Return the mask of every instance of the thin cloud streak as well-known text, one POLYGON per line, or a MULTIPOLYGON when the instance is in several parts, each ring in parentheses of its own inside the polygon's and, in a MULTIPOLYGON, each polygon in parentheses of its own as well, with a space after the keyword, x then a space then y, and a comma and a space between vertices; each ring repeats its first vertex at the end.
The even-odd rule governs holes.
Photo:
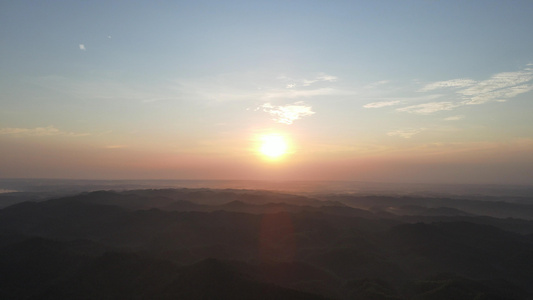
POLYGON ((399 104, 401 102, 398 100, 394 101, 389 101, 377 102, 369 103, 363 106, 365 108, 379 108, 383 107, 392 106, 399 104))
POLYGON ((303 86, 309 86, 317 82, 335 82, 338 78, 335 76, 325 74, 321 74, 315 78, 310 80, 305 79, 303 80, 302 81, 303 86))
POLYGON ((280 99, 286 99, 303 98, 319 96, 328 95, 341 94, 342 92, 332 88, 318 88, 320 89, 302 90, 281 90, 266 92, 259 97, 263 100, 280 99))
POLYGON ((72 137, 87 136, 92 134, 86 133, 78 133, 68 132, 62 131, 53 126, 46 126, 48 127, 26 128, 0 128, 0 135, 11 135, 34 136, 68 136, 72 137))
POLYGON ((433 91, 434 90, 444 88, 460 88, 469 87, 475 84, 476 82, 475 80, 467 79, 451 79, 453 80, 442 81, 431 83, 418 90, 421 92, 433 91))
POLYGON ((458 116, 453 116, 445 118, 443 119, 446 121, 455 121, 460 120, 465 118, 465 116, 463 115, 456 115, 458 116))
POLYGON ((325 82, 330 82, 330 83, 334 82, 338 80, 338 77, 336 76, 331 75, 323 73, 320 73, 311 79, 306 78, 300 79, 296 79, 283 75, 278 76, 277 79, 283 81, 288 82, 287 87, 291 86, 291 88, 299 85, 301 86, 308 87, 316 83, 325 82))
POLYGON ((398 108, 397 111, 418 114, 431 114, 436 112, 441 111, 451 110, 461 105, 451 102, 430 102, 432 103, 427 103, 409 106, 408 107, 398 108))
POLYGON ((413 136, 420 133, 425 130, 422 128, 418 128, 420 129, 403 129, 392 131, 387 133, 388 136, 399 137, 403 138, 408 139, 412 138, 413 136))
POLYGON ((318 83, 331 83, 337 80, 336 76, 328 75, 323 73, 311 79, 295 79, 285 75, 277 76, 268 76, 268 74, 261 74, 257 73, 245 74, 234 73, 230 74, 221 74, 217 76, 202 78, 186 79, 181 79, 175 80, 175 89, 178 94, 190 99, 195 98, 199 100, 205 100, 218 102, 260 100, 264 102, 268 102, 276 100, 293 99, 332 95, 345 95, 350 93, 350 91, 341 90, 333 86, 321 84, 314 86, 318 83))

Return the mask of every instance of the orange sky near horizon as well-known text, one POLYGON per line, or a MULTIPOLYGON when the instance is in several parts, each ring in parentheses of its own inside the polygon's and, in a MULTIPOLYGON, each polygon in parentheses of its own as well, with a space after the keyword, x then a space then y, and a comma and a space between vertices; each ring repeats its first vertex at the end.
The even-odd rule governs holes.
POLYGON ((512 143, 476 143, 429 145, 415 149, 382 149, 378 151, 358 150, 355 155, 353 150, 319 147, 314 151, 310 142, 298 146, 294 140, 288 153, 275 160, 265 157, 260 151, 260 144, 252 138, 233 148, 238 150, 227 152, 214 150, 206 153, 191 151, 183 153, 163 148, 132 149, 128 147, 102 147, 98 148, 81 143, 70 143, 57 139, 52 142, 46 139, 38 141, 20 137, 15 138, 0 149, 0 164, 7 170, 20 170, 17 172, 3 173, 3 178, 127 179, 200 179, 227 180, 240 179, 263 180, 340 180, 425 183, 490 183, 529 184, 531 176, 529 170, 533 166, 522 163, 528 160, 533 149, 533 140, 518 140, 512 143))
POLYGON ((0 11, 0 58, 0 178, 290 180, 323 180, 431 183, 533 184, 533 40, 531 36, 533 1, 479 3, 459 0, 441 1, 358 1, 208 1, 125 2, 107 1, 18 1, 3 1, 0 11), (271 145, 263 145, 268 135, 281 135, 287 144, 271 137, 271 145))

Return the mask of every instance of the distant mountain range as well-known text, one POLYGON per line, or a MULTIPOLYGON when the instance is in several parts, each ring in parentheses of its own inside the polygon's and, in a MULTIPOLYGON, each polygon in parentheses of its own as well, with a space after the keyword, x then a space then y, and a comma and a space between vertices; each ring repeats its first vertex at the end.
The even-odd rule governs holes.
POLYGON ((497 201, 464 200, 443 198, 366 196, 324 194, 314 197, 269 191, 224 189, 147 189, 141 190, 86 192, 71 196, 20 202, 0 209, 0 298, 5 299, 392 299, 533 299, 533 214, 528 204, 497 201))

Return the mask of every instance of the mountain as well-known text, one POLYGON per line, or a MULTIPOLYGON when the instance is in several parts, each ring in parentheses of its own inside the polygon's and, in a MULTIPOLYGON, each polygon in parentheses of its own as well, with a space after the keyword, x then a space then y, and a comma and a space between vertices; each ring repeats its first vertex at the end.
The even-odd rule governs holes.
POLYGON ((533 299, 533 226, 531 221, 464 214, 456 209, 444 209, 427 206, 404 206, 410 215, 395 214, 385 211, 355 208, 334 200, 318 205, 324 200, 274 193, 198 189, 194 190, 170 190, 100 191, 41 201, 19 203, 0 210, 0 297, 10 299, 106 298, 261 299, 451 299, 533 299), (274 202, 263 204, 266 196, 274 202))

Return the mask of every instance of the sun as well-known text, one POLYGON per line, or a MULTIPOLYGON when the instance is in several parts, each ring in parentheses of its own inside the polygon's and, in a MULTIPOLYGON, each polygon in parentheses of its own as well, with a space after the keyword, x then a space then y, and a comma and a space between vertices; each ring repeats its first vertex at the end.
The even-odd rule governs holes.
POLYGON ((261 142, 259 150, 260 153, 268 158, 272 159, 276 159, 280 158, 286 154, 288 150, 288 145, 285 139, 282 135, 276 134, 269 134, 261 136, 261 142))

